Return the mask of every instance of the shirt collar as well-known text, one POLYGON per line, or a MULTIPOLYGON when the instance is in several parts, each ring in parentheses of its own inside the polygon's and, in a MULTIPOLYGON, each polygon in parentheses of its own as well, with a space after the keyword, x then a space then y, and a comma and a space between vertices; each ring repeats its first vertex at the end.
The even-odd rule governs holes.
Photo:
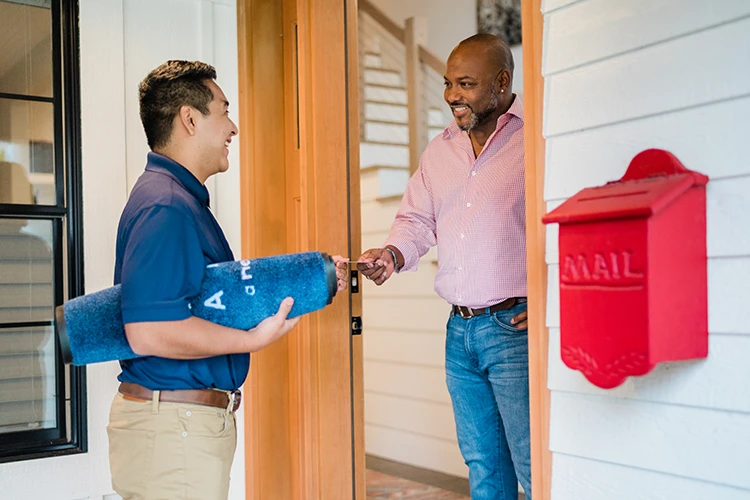
MULTIPOLYGON (((504 121, 509 121, 511 117, 518 117, 523 123, 524 115, 523 105, 521 99, 517 94, 513 94, 514 99, 508 111, 499 117, 496 124, 496 129, 499 128, 504 121)), ((443 133, 443 139, 448 139, 463 131, 458 126, 454 119, 445 129, 443 133)))
POLYGON ((150 151, 147 156, 147 161, 146 170, 150 171, 163 173, 171 177, 193 196, 201 203, 206 206, 210 206, 210 197, 208 189, 188 170, 183 166, 168 157, 150 151))

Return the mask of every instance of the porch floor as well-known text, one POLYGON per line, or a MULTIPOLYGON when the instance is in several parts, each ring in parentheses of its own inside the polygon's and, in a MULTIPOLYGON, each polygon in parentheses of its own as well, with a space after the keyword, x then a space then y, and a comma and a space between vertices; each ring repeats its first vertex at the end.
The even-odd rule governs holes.
MULTIPOLYGON (((394 499, 413 500, 470 500, 468 479, 453 476, 400 463, 369 455, 366 458, 366 466, 367 500, 390 500, 394 499)), ((519 500, 524 500, 524 495, 519 493, 519 500)))

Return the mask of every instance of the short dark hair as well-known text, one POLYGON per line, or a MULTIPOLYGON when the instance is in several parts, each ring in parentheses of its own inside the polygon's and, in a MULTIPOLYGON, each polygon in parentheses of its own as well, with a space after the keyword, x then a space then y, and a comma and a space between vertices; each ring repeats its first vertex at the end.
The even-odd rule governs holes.
POLYGON ((209 105, 213 98, 212 91, 205 81, 217 79, 214 66, 197 61, 169 60, 150 72, 139 85, 139 93, 140 115, 149 147, 153 150, 167 145, 171 137, 174 119, 183 105, 191 106, 205 115, 209 115, 209 105))

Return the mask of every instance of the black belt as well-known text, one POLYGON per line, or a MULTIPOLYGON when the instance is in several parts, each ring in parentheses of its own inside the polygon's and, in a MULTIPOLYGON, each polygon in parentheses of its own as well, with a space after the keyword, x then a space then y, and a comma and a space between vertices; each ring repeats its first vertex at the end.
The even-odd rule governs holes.
POLYGON ((468 319, 475 316, 479 316, 488 313, 493 313, 498 311, 510 309, 519 303, 523 303, 527 301, 527 297, 511 297, 497 304, 484 308, 473 309, 465 306, 461 306, 453 305, 452 308, 454 313, 461 316, 464 319, 468 319))

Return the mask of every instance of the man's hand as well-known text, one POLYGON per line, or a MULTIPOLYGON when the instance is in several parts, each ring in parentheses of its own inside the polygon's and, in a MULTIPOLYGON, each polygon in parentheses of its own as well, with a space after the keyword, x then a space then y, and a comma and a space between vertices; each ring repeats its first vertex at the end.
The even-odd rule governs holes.
POLYGON ((337 255, 331 257, 334 262, 336 267, 337 283, 337 290, 338 292, 342 291, 346 289, 348 284, 348 258, 337 255))
POLYGON ((374 248, 366 251, 356 260, 361 261, 366 261, 361 263, 357 264, 357 268, 363 275, 367 279, 373 281, 377 286, 381 285, 393 274, 395 267, 391 253, 384 249, 378 248, 374 248))
POLYGON ((294 303, 294 299, 290 297, 286 297, 281 303, 277 313, 263 320, 255 327, 249 330, 248 333, 256 336, 255 340, 264 347, 272 343, 293 329, 300 320, 301 316, 291 319, 286 319, 294 303))
POLYGON ((526 329, 528 326, 527 315, 528 317, 527 311, 523 311, 517 315, 511 320, 511 324, 516 325, 516 328, 521 329, 526 329))

